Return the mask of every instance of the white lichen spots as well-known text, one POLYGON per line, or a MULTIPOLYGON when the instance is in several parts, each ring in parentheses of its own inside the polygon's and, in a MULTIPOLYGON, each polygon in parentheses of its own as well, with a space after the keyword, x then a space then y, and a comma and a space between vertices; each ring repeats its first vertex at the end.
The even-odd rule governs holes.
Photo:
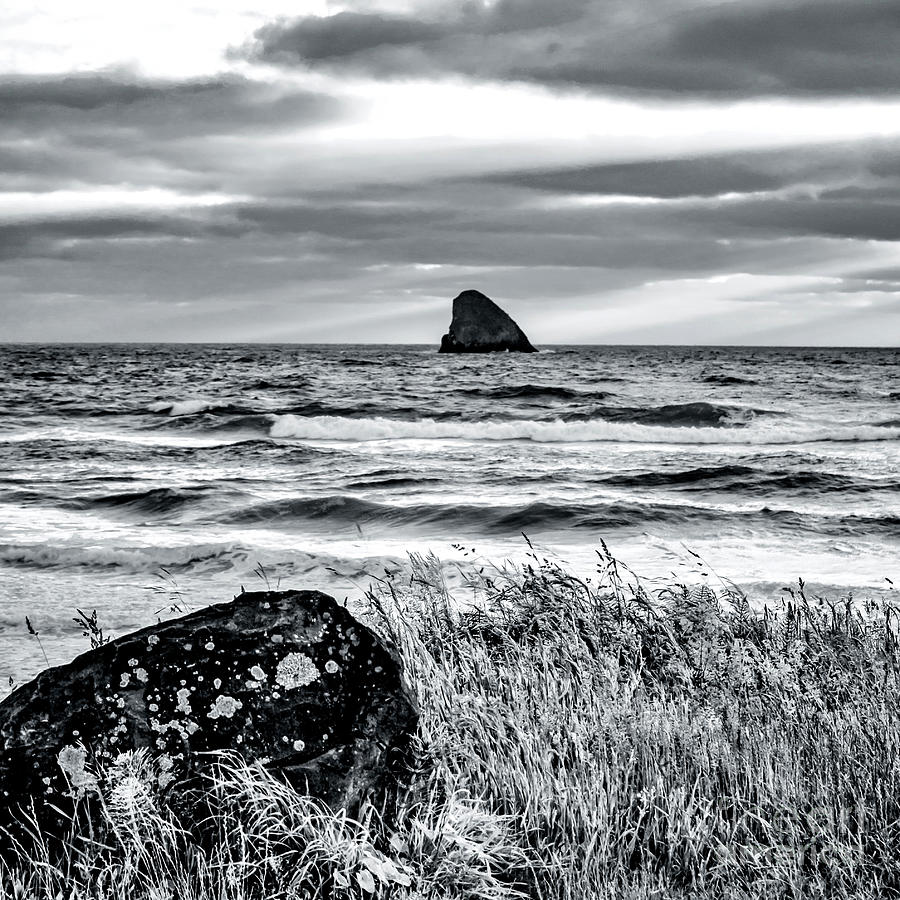
POLYGON ((298 752, 305 750, 305 742, 298 739, 293 742, 293 749, 298 752))
POLYGON ((74 795, 81 798, 87 791, 98 791, 99 787, 96 777, 86 770, 87 755, 83 747, 67 745, 58 754, 57 761, 74 795))
POLYGON ((157 765, 159 770, 159 774, 157 779, 160 789, 164 789, 176 779, 172 771, 174 764, 172 757, 164 753, 159 756, 157 760, 157 765))
POLYGON ((216 678, 214 681, 214 686, 216 690, 220 689, 222 684, 222 682, 220 678, 216 678))
POLYGON ((207 714, 208 718, 214 719, 223 718, 232 718, 235 712, 243 707, 243 702, 227 695, 218 696, 207 714))
POLYGON ((203 682, 204 680, 204 676, 201 675, 197 677, 197 681, 199 682, 203 682))
POLYGON ((120 680, 120 684, 119 686, 123 688, 128 686, 130 679, 130 674, 126 672, 122 674, 120 680))
POLYGON ((159 708, 157 703, 150 703, 148 707, 151 712, 157 712, 159 708))
POLYGON ((270 638, 271 642, 277 644, 282 643, 284 639, 282 635, 278 634, 273 634, 270 638))
POLYGON ((249 672, 253 679, 257 681, 261 682, 267 679, 267 674, 259 665, 255 665, 250 668, 249 672))
POLYGON ((176 708, 178 712, 180 712, 186 715, 190 714, 192 710, 189 700, 190 700, 190 691, 186 688, 182 688, 176 693, 177 703, 176 708))
POLYGON ((215 649, 215 645, 213 641, 208 641, 204 646, 204 647, 207 651, 211 651, 215 649))
POLYGON ((137 666, 138 666, 139 660, 136 658, 131 657, 128 661, 128 666, 132 667, 133 668, 137 666))
POLYGON ((154 646, 159 643, 159 637, 155 635, 150 635, 147 640, 148 648, 152 648, 154 646))
POLYGON ((135 671, 135 675, 138 680, 142 683, 146 683, 149 677, 147 671, 143 668, 137 668, 135 671))
POLYGON ((116 702, 116 706, 119 708, 124 708, 125 704, 124 698, 119 697, 116 702))
POLYGON ((288 736, 283 736, 282 738, 282 742, 287 743, 289 742, 289 740, 288 736))
POLYGON ((189 651, 193 650, 193 644, 191 643, 187 643, 183 645, 184 650, 189 651))
POLYGON ((198 731, 200 726, 194 721, 192 720, 187 722, 184 730, 188 733, 186 734, 192 735, 198 731))
POLYGON ((302 687, 310 684, 320 678, 320 673, 318 669, 310 658, 300 653, 290 653, 279 662, 275 679, 278 684, 286 689, 302 687))
POLYGON ((325 665, 325 669, 327 673, 331 674, 335 674, 340 671, 340 667, 336 661, 332 660, 328 660, 325 665))

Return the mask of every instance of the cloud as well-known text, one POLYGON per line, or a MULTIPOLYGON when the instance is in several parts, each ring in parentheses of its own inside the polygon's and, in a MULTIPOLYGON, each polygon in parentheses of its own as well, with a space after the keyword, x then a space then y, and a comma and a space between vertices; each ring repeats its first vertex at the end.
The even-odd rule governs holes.
POLYGON ((711 196, 734 192, 772 191, 794 183, 795 176, 784 163, 786 152, 782 151, 778 154, 733 154, 661 159, 624 163, 610 163, 575 167, 523 170, 487 176, 486 181, 514 185, 555 194, 604 194, 643 197, 673 198, 689 196, 711 196))
POLYGON ((378 48, 415 45, 451 35, 450 26, 403 16, 374 13, 342 12, 328 17, 306 17, 293 23, 266 25, 256 34, 260 44, 260 57, 269 61, 290 62, 295 59, 317 61, 349 57, 378 48))
POLYGON ((351 100, 300 88, 293 84, 274 84, 234 75, 184 81, 141 78, 125 71, 46 76, 0 75, 0 191, 46 191, 102 184, 172 188, 190 192, 216 191, 226 176, 220 156, 238 144, 246 160, 247 146, 270 137, 295 134, 327 124, 335 123, 352 114, 356 104, 351 100))
MULTIPOLYGON (((446 326, 443 301, 471 284, 544 312, 559 303, 559 339, 578 339, 565 310, 625 309, 652 293, 656 310, 689 296, 697 308, 727 293, 716 279, 727 273, 747 273, 746 306, 768 301, 764 285, 804 283, 850 301, 895 293, 893 279, 864 274, 886 270, 900 234, 900 156, 896 142, 885 140, 795 146, 802 125, 788 136, 794 145, 766 150, 722 150, 755 138, 755 123, 716 120, 726 138, 708 135, 706 119, 679 131, 664 115, 680 116, 706 107, 627 103, 582 96, 566 98, 519 87, 443 86, 468 102, 482 90, 501 96, 497 106, 540 123, 513 137, 433 128, 430 121, 399 137, 385 119, 382 93, 367 107, 302 87, 296 72, 274 83, 233 75, 183 81, 140 78, 124 71, 67 76, 0 76, 0 300, 19 336, 232 339, 429 339, 431 324, 413 310, 440 309, 433 333, 446 326), (578 118, 612 110, 611 138, 579 137, 578 118), (378 311, 408 309, 417 330, 377 330, 378 311), (561 137, 536 110, 551 107, 573 124, 561 137), (348 324, 328 333, 335 316, 348 324)), ((441 27, 431 36, 396 26, 398 15, 377 14, 391 27, 360 26, 345 44, 306 34, 303 52, 330 66, 403 51, 411 63, 452 41, 543 41, 551 30, 564 36, 592 13, 592 3, 545 4, 509 1, 428 19, 441 27)), ((392 84, 386 90, 401 122, 413 86, 392 84)), ((277 52, 298 61, 299 32, 277 52)), ((785 288, 777 303, 801 302, 785 288)), ((788 140, 771 125, 770 144, 788 140)), ((306 84, 330 84, 317 75, 306 84)))
POLYGON ((152 128, 156 137, 175 138, 179 136, 256 131, 260 129, 281 129, 335 120, 348 111, 349 103, 329 95, 266 83, 232 75, 214 79, 181 81, 147 80, 122 74, 118 76, 91 73, 49 76, 0 76, 0 117, 4 124, 4 136, 21 131, 73 129, 80 132, 101 128, 111 131, 152 128))
POLYGON ((329 16, 305 16, 264 26, 244 52, 253 59, 285 65, 300 65, 381 76, 426 77, 454 74, 497 81, 520 81, 612 91, 741 98, 764 96, 894 94, 900 90, 900 62, 895 36, 900 25, 899 0, 754 0, 720 3, 673 0, 578 0, 553 4, 531 0, 503 0, 493 4, 450 4, 419 15, 376 12, 342 12, 329 16))

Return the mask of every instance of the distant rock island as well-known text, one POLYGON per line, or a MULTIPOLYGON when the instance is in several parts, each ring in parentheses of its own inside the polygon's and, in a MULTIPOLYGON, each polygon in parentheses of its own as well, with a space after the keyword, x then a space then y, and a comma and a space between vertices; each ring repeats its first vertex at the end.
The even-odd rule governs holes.
POLYGON ((439 353, 477 353, 499 351, 538 352, 521 329, 506 312, 485 295, 476 290, 466 290, 453 299, 452 320, 447 334, 442 337, 439 353))

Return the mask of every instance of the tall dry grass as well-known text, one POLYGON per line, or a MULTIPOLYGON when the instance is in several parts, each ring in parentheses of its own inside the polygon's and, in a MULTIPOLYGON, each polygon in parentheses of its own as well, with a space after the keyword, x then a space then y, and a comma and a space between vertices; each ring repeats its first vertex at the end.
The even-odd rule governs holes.
POLYGON ((900 896, 900 699, 897 614, 891 603, 826 602, 797 589, 779 609, 752 610, 740 593, 727 587, 647 591, 602 549, 596 579, 586 582, 535 556, 527 567, 474 570, 464 590, 451 594, 437 559, 413 556, 407 569, 375 584, 369 595, 368 619, 399 648, 421 710, 411 783, 399 795, 397 820, 385 825, 371 807, 357 822, 296 795, 265 770, 229 755, 219 759, 210 783, 213 840, 202 846, 147 787, 152 760, 135 753, 97 778, 111 836, 102 847, 75 835, 65 859, 55 862, 39 840, 0 865, 0 896, 22 898, 294 898, 309 897, 488 898, 867 898, 900 896))

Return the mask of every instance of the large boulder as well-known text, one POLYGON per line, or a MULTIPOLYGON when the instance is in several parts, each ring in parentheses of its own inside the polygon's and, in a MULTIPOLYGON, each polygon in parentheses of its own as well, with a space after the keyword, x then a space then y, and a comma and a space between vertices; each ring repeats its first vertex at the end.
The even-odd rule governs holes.
POLYGON ((297 789, 353 813, 364 799, 388 786, 417 722, 416 706, 403 682, 399 656, 331 597, 317 591, 247 592, 228 602, 141 630, 83 654, 67 665, 47 670, 0 702, 0 819, 33 797, 50 834, 65 826, 52 807, 71 808, 72 797, 97 788, 92 764, 115 760, 123 751, 146 747, 156 759, 159 785, 178 804, 178 792, 198 783, 197 776, 210 761, 204 751, 237 750, 249 761, 259 760, 285 776, 297 789))
POLYGON ((457 296, 453 302, 451 323, 447 334, 442 337, 439 353, 463 353, 505 351, 537 352, 524 333, 510 316, 485 295, 475 290, 467 290, 457 296))

